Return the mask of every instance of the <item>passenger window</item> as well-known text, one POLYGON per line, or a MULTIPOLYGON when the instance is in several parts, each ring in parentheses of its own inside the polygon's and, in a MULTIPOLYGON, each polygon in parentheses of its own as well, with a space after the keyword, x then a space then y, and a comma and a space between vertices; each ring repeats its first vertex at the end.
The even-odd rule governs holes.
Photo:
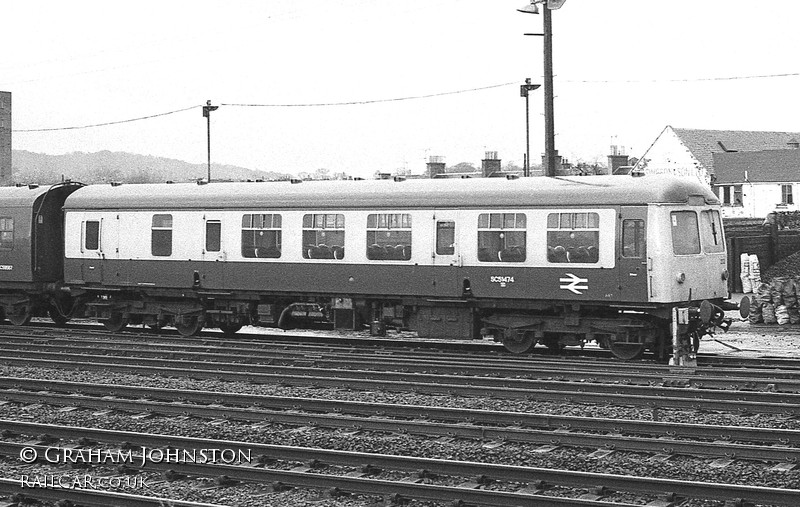
POLYGON ((99 243, 100 221, 86 221, 84 231, 84 250, 91 251, 99 250, 99 243))
POLYGON ((279 214, 244 214, 242 221, 242 256, 246 258, 280 258, 282 245, 282 216, 279 214))
POLYGON ((303 253, 303 258, 310 259, 344 259, 345 222, 343 214, 308 214, 303 216, 303 253))
POLYGON ((599 259, 599 214, 595 212, 584 212, 582 213, 549 213, 547 221, 547 257, 549 263, 597 263, 599 259))
POLYGON ((0 220, 0 250, 8 251, 13 249, 14 235, 14 222, 13 218, 7 217, 2 217, 0 220))
POLYGON ((412 219, 410 214, 369 214, 367 218, 366 246, 367 250, 367 258, 371 260, 410 260, 412 251, 412 219))
POLYGON ((172 215, 168 214, 158 214, 153 216, 152 225, 152 231, 151 252, 153 256, 170 256, 172 253, 172 228, 173 222, 172 215))
POLYGON ((455 221, 441 221, 437 222, 436 241, 436 255, 454 255, 455 251, 455 221))
POLYGON ((671 224, 673 247, 674 254, 679 255, 699 254, 701 250, 697 214, 693 211, 676 211, 671 213, 671 224))
POLYGON ((526 258, 526 215, 521 213, 485 213, 478 216, 478 260, 482 262, 524 262, 526 258))
POLYGON ((703 246, 703 250, 708 253, 716 253, 724 251, 724 245, 723 230, 719 212, 716 210, 701 211, 701 226, 703 246))
POLYGON ((635 219, 623 220, 622 231, 622 256, 628 258, 643 258, 646 254, 645 227, 643 220, 635 219))
POLYGON ((221 249, 221 221, 210 220, 206 222, 206 237, 205 250, 208 252, 219 252, 221 249))

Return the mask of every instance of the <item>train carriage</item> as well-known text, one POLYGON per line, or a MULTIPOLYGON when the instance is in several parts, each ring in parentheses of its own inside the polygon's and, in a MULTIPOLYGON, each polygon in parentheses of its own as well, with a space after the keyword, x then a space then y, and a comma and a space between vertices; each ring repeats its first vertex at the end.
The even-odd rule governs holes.
POLYGON ((66 182, 50 186, 26 185, 0 188, 0 305, 3 317, 18 325, 26 324, 35 314, 50 314, 57 322, 63 322, 63 314, 60 310, 63 296, 60 286, 63 276, 63 205, 67 196, 82 186, 78 183, 66 182))
POLYGON ((557 349, 594 340, 623 358, 639 357, 647 348, 662 356, 670 351, 669 324, 674 306, 694 307, 704 300, 721 306, 727 296, 725 244, 718 201, 710 189, 691 179, 656 176, 596 176, 567 178, 347 181, 132 185, 92 185, 66 198, 64 280, 75 300, 113 330, 133 321, 157 326, 173 324, 184 334, 193 334, 206 325, 233 332, 245 324, 290 326, 321 319, 355 327, 377 321, 413 329, 426 338, 475 338, 490 335, 514 352, 525 352, 538 343, 557 349))

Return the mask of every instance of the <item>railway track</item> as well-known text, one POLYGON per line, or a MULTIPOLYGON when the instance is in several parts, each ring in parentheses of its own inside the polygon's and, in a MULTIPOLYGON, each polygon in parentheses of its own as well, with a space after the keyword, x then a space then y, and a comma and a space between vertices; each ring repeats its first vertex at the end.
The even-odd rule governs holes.
MULTIPOLYGON (((491 455, 506 447, 522 446, 531 454, 588 453, 601 461, 616 456, 643 455, 655 460, 683 459, 726 462, 771 463, 773 474, 792 473, 800 453, 800 430, 767 430, 763 428, 633 420, 340 400, 243 392, 207 391, 185 387, 177 389, 91 383, 91 379, 104 375, 182 379, 185 386, 193 379, 230 386, 271 386, 291 392, 328 391, 397 392, 409 396, 440 395, 530 402, 534 400, 602 406, 617 405, 644 408, 654 419, 671 410, 715 410, 733 414, 798 415, 797 373, 789 362, 741 369, 727 365, 678 371, 647 363, 619 363, 598 373, 600 363, 590 359, 490 357, 444 351, 434 353, 409 349, 380 351, 326 344, 271 344, 247 340, 181 339, 174 342, 157 336, 98 336, 39 335, 13 335, 0 345, 0 364, 7 365, 6 377, 0 378, 0 411, 18 415, 0 422, 3 432, 0 453, 15 457, 14 435, 51 434, 64 440, 47 444, 74 448, 98 428, 81 428, 73 435, 68 424, 37 426, 21 419, 48 412, 51 419, 106 421, 163 419, 173 425, 196 418, 210 427, 309 434, 324 432, 353 439, 388 439, 370 435, 410 435, 436 446, 470 445, 491 455), (20 367, 75 372, 83 378, 81 382, 8 376, 20 367)), ((287 455, 273 462, 227 469, 182 468, 178 475, 204 482, 218 478, 221 498, 245 487, 267 496, 276 484, 350 492, 401 504, 409 499, 483 505, 611 505, 694 506, 716 501, 737 505, 800 505, 800 489, 736 484, 699 480, 671 482, 631 473, 574 472, 556 468, 474 462, 493 472, 450 474, 442 462, 428 461, 438 476, 418 475, 422 463, 400 466, 384 463, 381 452, 356 454, 352 462, 339 462, 324 456, 304 459, 304 451, 342 452, 307 447, 296 456, 287 455), (561 478, 554 480, 530 473, 540 469, 561 478), (527 480, 516 477, 525 469, 527 480)), ((156 491, 149 497, 127 501, 70 497, 87 505, 155 505, 159 498, 176 496, 156 491)), ((12 485, 0 480, 0 492, 19 495, 12 485)), ((390 460, 414 458, 410 450, 406 456, 388 454, 390 460)), ((157 431, 156 438, 187 438, 157 431)), ((109 447, 119 441, 95 439, 109 447)), ((458 465, 469 460, 438 460, 458 465)))
MULTIPOLYGON (((745 498, 756 498, 768 504, 792 506, 800 502, 800 490, 710 483, 560 470, 355 452, 183 437, 25 423, 2 422, 9 432, 32 435, 46 434, 56 439, 83 439, 84 448, 101 443, 129 449, 140 448, 142 452, 135 454, 125 466, 130 469, 137 468, 188 475, 225 477, 230 485, 242 481, 272 484, 276 483, 312 487, 344 488, 361 493, 391 496, 482 505, 609 505, 626 506, 631 504, 607 501, 617 492, 690 498, 739 501, 745 498), (257 453, 258 457, 240 465, 199 460, 162 460, 167 447, 185 450, 224 449, 239 455, 257 453), (545 491, 554 485, 582 490, 590 486, 597 494, 595 501, 574 503, 578 498, 563 500, 545 497, 545 491), (380 479, 388 470, 418 474, 390 480, 380 479), (352 468, 334 473, 317 472, 326 466, 352 468), (419 471, 426 471, 426 477, 434 480, 433 484, 418 483, 419 471), (286 462, 306 464, 281 470, 286 462), (457 486, 450 486, 454 478, 464 481, 457 486), (501 485, 492 489, 477 487, 490 484, 501 485), (440 476, 447 476, 441 485, 435 480, 440 476)), ((45 456, 49 449, 56 454, 70 448, 70 456, 77 452, 76 447, 60 448, 53 441, 46 443, 18 443, 3 441, 0 445, 0 455, 19 456, 23 449, 32 449, 40 456, 45 456)))
POLYGON ((5 355, 30 356, 39 351, 39 358, 65 357, 78 361, 85 360, 86 356, 131 357, 150 360, 167 359, 221 363, 259 364, 375 371, 379 370, 421 373, 539 379, 555 379, 566 381, 652 385, 662 384, 711 389, 737 389, 800 392, 800 366, 793 368, 785 365, 777 368, 757 367, 703 367, 691 370, 677 369, 646 363, 602 363, 584 360, 491 358, 452 354, 431 357, 418 352, 396 351, 355 351, 351 348, 310 347, 304 346, 275 349, 268 345, 234 344, 217 345, 206 341, 187 344, 158 340, 149 340, 139 343, 123 340, 101 340, 78 337, 43 338, 17 337, 0 338, 5 355))
POLYGON ((553 380, 522 379, 321 368, 311 368, 307 365, 301 366, 250 365, 239 363, 212 363, 197 361, 135 358, 135 365, 130 357, 52 354, 21 351, 17 357, 0 355, 0 363, 10 365, 64 369, 73 369, 166 376, 186 376, 196 379, 218 379, 251 383, 375 390, 468 396, 502 397, 511 399, 564 400, 585 403, 606 403, 650 407, 696 409, 794 415, 800 414, 800 394, 765 391, 703 389, 657 385, 635 385, 553 380), (41 359, 42 354, 58 359, 41 359))
MULTIPOLYGON (((557 356, 548 348, 536 347, 532 353, 521 356, 508 353, 502 345, 489 341, 452 341, 420 339, 407 333, 394 338, 368 336, 364 333, 337 334, 332 332, 297 334, 289 332, 239 333, 234 337, 228 337, 215 330, 208 330, 195 337, 184 337, 171 330, 152 331, 148 329, 130 328, 118 333, 110 333, 95 324, 69 324, 68 328, 58 327, 46 322, 35 322, 34 325, 22 327, 0 326, 0 340, 35 339, 96 342, 101 341, 122 344, 159 344, 163 346, 214 347, 230 350, 249 349, 257 350, 274 349, 295 350, 299 353, 328 353, 359 354, 376 350, 385 353, 402 353, 413 354, 420 358, 440 358, 446 361, 450 356, 461 357, 472 354, 477 359, 491 358, 503 362, 550 362, 554 360, 573 362, 593 362, 598 369, 607 364, 625 364, 641 366, 664 367, 648 359, 627 363, 623 363, 613 358, 608 351, 595 347, 563 349, 557 356)), ((800 370, 800 358, 780 357, 741 358, 716 354, 707 354, 700 352, 697 365, 743 369, 760 368, 790 370, 800 370)))
POLYGON ((544 446, 552 450, 558 447, 577 447, 658 454, 672 456, 681 454, 717 458, 760 460, 773 463, 792 463, 800 461, 800 430, 771 430, 767 435, 761 428, 709 426, 662 422, 604 419, 468 409, 451 409, 423 406, 402 406, 387 404, 271 396, 245 396, 229 393, 150 388, 128 386, 14 379, 0 379, 0 400, 21 404, 36 404, 96 410, 151 414, 169 416, 235 420, 307 427, 411 434, 416 435, 472 439, 486 443, 519 442, 544 446), (7 388, 24 386, 25 390, 7 388))

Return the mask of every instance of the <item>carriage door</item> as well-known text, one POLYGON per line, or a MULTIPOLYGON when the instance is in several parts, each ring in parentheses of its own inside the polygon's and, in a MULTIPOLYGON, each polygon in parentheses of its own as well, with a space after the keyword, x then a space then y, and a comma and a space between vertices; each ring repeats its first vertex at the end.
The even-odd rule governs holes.
POLYGON ((433 250, 434 278, 436 284, 434 292, 441 296, 456 297, 461 293, 463 282, 460 277, 461 258, 458 241, 459 227, 454 212, 434 212, 433 250))
POLYGON ((82 222, 81 250, 83 258, 82 270, 83 280, 87 283, 101 283, 103 276, 103 265, 102 260, 103 254, 102 235, 102 218, 89 219, 82 222))
POLYGON ((206 288, 218 288, 224 286, 224 278, 225 256, 222 241, 222 221, 218 218, 204 217, 204 228, 203 261, 200 273, 202 286, 206 288))
POLYGON ((434 221, 435 226, 434 237, 434 264, 440 266, 456 266, 460 265, 460 255, 458 249, 457 238, 456 219, 454 214, 442 213, 436 213, 434 221))
POLYGON ((620 294, 621 298, 626 301, 647 301, 648 295, 647 251, 646 238, 646 227, 647 207, 623 207, 620 212, 618 245, 618 266, 620 294))

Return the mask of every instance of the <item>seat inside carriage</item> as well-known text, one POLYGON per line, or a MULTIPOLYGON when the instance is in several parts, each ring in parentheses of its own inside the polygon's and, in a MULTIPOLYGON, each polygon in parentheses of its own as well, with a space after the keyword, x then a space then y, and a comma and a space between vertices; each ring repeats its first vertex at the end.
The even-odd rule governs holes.
POLYGON ((504 262, 524 262, 526 258, 526 253, 525 249, 521 247, 516 246, 501 250, 497 253, 497 257, 499 261, 504 262))
POLYGON ((410 260, 411 256, 411 246, 402 244, 390 245, 386 245, 372 244, 367 247, 367 257, 371 260, 410 260))
POLYGON ((593 246, 566 247, 559 245, 554 247, 548 246, 548 261, 552 263, 596 263, 599 259, 599 255, 597 247, 593 246))

